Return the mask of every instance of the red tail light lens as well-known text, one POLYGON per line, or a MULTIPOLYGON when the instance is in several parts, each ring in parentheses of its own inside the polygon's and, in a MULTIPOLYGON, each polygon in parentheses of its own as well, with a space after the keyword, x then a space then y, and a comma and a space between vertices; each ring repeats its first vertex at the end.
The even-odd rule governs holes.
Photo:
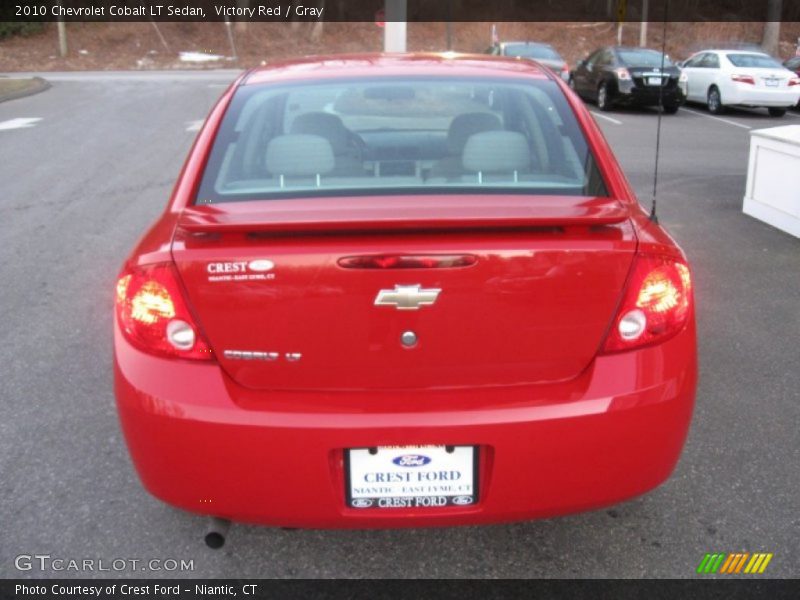
POLYGON ((631 80, 631 74, 627 68, 622 67, 616 69, 615 72, 618 79, 622 81, 626 81, 631 80))
POLYGON ((735 74, 731 76, 733 81, 748 84, 755 85, 755 80, 753 76, 747 75, 737 75, 735 74))
POLYGON ((208 360, 212 358, 211 349, 201 333, 184 299, 172 265, 168 264, 158 264, 142 267, 126 268, 117 280, 115 304, 117 317, 122 331, 128 341, 144 351, 163 356, 208 360))
POLYGON ((693 300, 691 276, 688 266, 683 262, 664 257, 643 255, 636 258, 623 301, 613 323, 604 346, 604 352, 616 352, 662 342, 682 330, 686 324, 691 313, 693 300))
POLYGON ((800 78, 796 77, 795 78, 791 78, 788 83, 788 86, 791 86, 800 85, 800 78))

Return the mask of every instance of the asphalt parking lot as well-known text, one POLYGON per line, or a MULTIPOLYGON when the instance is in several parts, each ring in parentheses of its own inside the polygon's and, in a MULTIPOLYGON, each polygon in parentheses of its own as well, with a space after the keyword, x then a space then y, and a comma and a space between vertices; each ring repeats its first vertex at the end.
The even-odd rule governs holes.
MULTIPOLYGON (((659 204, 659 217, 690 256, 695 273, 701 374, 695 416, 685 451, 674 476, 647 496, 596 512, 543 521, 482 527, 380 531, 294 531, 233 525, 227 545, 216 553, 203 545, 204 520, 165 506, 141 488, 121 437, 113 401, 111 366, 112 290, 116 274, 133 243, 163 207, 198 126, 233 72, 202 73, 49 75, 53 87, 44 93, 0 104, 0 405, 3 417, 0 421, 0 577, 109 576, 115 572, 19 571, 13 565, 18 554, 44 554, 67 559, 193 559, 193 572, 119 572, 126 576, 265 577, 690 577, 706 552, 774 552, 766 576, 789 577, 800 574, 800 372, 798 368, 800 329, 800 241, 742 214, 750 129, 800 123, 800 112, 775 120, 762 111, 737 111, 715 118, 697 106, 663 118, 659 204)), ((622 110, 596 116, 643 204, 651 200, 657 113, 651 110, 622 110)))

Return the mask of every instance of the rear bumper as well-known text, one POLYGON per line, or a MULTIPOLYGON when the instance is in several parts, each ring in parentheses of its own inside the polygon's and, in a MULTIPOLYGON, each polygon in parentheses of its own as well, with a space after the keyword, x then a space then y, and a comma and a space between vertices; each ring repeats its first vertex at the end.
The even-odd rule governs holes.
MULTIPOLYGON (((648 87, 643 87, 631 84, 620 86, 614 101, 620 104, 624 104, 642 106, 657 106, 659 103, 659 90, 658 86, 648 87)), ((662 105, 671 106, 675 106, 683 104, 685 99, 682 91, 678 86, 663 89, 662 105)))
POLYGON ((732 85, 722 93, 722 100, 725 105, 733 105, 755 107, 789 108, 795 106, 800 99, 800 86, 793 86, 794 89, 771 89, 763 87, 756 88, 746 84, 732 85))
POLYGON ((696 383, 694 325, 660 346, 598 358, 584 374, 569 383, 524 387, 439 391, 351 393, 253 392, 234 384, 217 365, 159 359, 136 350, 115 332, 115 390, 122 427, 133 461, 145 487, 156 497, 189 511, 253 523, 298 527, 347 528, 433 526, 484 523, 538 518, 601 507, 644 493, 666 480, 677 462, 690 422, 696 383), (480 445, 480 498, 475 506, 425 509, 352 509, 345 506, 343 448, 407 444, 480 445))

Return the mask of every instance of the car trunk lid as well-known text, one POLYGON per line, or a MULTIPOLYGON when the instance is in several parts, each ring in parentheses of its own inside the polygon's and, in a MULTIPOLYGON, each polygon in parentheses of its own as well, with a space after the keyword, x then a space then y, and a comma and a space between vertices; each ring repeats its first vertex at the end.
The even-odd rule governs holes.
POLYGON ((737 69, 736 74, 741 75, 748 75, 754 79, 755 85, 758 88, 772 89, 789 87, 789 83, 793 76, 788 70, 781 68, 750 68, 742 67, 737 69))
POLYGON ((449 388, 546 383, 574 378, 588 366, 600 346, 620 298, 637 242, 624 205, 602 197, 446 196, 261 201, 190 207, 181 214, 172 252, 191 303, 222 367, 239 384, 256 389, 342 390, 449 388), (407 332, 415 334, 415 343, 403 344, 407 332))

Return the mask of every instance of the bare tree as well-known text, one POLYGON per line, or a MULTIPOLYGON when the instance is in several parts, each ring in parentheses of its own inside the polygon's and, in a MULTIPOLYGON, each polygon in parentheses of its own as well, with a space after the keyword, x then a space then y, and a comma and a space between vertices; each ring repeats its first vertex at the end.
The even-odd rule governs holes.
MULTIPOLYGON (((235 29, 237 33, 245 33, 248 27, 248 23, 247 19, 238 19, 235 24, 235 29)), ((250 0, 236 0, 236 4, 237 8, 246 8, 250 5, 250 0)))
POLYGON ((763 50, 773 56, 777 56, 779 49, 780 31, 782 7, 782 0, 768 0, 766 20, 764 24, 762 43, 763 50))
MULTIPOLYGON (((308 28, 310 31, 308 39, 313 42, 319 42, 322 36, 324 24, 324 20, 321 18, 314 22, 305 21, 309 24, 308 28)), ((297 19, 295 15, 291 15, 290 18, 291 23, 290 27, 292 32, 296 32, 300 31, 303 21, 297 19)), ((324 10, 325 6, 325 0, 312 0, 303 5, 309 8, 309 5, 316 7, 318 9, 324 10)), ((339 6, 341 7, 341 2, 339 6)))
MULTIPOLYGON (((67 36, 66 32, 65 23, 63 17, 59 17, 57 21, 57 30, 59 49, 59 53, 62 58, 66 57, 68 52, 67 41, 67 36)), ((61 6, 61 1, 59 0, 58 5, 61 6)))
MULTIPOLYGON (((313 24, 309 38, 313 42, 319 42, 321 38, 323 33, 323 28, 324 22, 321 18, 313 24)), ((314 3, 319 9, 324 9, 325 4, 325 0, 319 0, 314 3)))

